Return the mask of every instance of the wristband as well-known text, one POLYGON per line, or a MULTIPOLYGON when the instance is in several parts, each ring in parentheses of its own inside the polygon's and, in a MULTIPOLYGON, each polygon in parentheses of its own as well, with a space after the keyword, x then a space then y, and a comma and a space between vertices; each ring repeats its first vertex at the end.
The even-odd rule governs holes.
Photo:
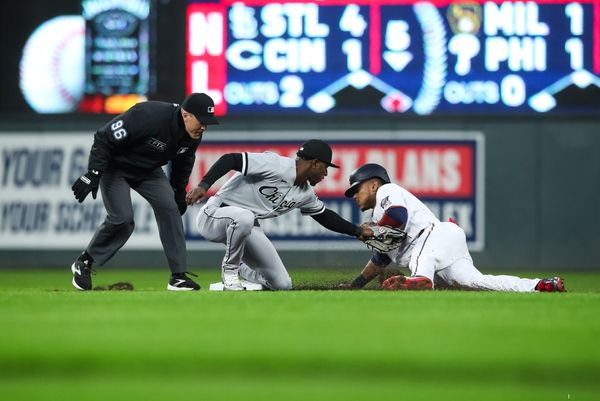
POLYGON ((369 281, 365 279, 362 274, 359 274, 353 281, 351 284, 351 288, 361 288, 365 286, 368 282, 369 281))

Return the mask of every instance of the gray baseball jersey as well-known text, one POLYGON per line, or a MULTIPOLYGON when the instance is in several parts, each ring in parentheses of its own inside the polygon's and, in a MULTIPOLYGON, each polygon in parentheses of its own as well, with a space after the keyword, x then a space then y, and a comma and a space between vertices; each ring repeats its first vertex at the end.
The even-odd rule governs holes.
POLYGON ((229 179, 226 183, 202 208, 198 216, 197 223, 200 232, 208 241, 225 243, 226 249, 222 264, 223 272, 239 272, 240 277, 274 290, 283 290, 292 288, 292 281, 275 248, 264 233, 259 225, 255 224, 256 219, 264 219, 279 216, 297 208, 305 215, 316 215, 325 212, 325 205, 317 197, 312 187, 308 183, 295 187, 296 171, 296 164, 294 159, 283 157, 271 152, 263 153, 242 153, 242 170, 229 179))
POLYGON ((252 211, 258 220, 280 216, 296 208, 304 215, 316 215, 324 212, 325 206, 308 183, 295 187, 294 182, 296 178, 296 168, 295 159, 284 157, 272 152, 263 153, 242 153, 242 171, 237 173, 231 178, 226 183, 209 202, 216 205, 224 203, 230 206, 236 206, 252 211))

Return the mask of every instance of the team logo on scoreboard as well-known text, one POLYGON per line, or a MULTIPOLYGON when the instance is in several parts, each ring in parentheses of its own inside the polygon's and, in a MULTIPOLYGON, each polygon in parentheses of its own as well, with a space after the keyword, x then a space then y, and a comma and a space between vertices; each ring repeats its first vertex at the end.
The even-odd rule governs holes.
POLYGON ((447 16, 451 30, 456 34, 462 33, 475 35, 479 32, 482 21, 482 12, 481 5, 474 3, 461 3, 459 4, 453 4, 448 7, 447 16))

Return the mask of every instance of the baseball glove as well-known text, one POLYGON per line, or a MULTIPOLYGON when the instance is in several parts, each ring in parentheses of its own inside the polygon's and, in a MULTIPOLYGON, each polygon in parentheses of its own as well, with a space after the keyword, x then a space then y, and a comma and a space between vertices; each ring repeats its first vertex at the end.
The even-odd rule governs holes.
POLYGON ((369 248, 385 253, 393 250, 399 247, 406 237, 406 232, 396 228, 385 226, 371 225, 370 227, 375 234, 364 241, 369 248))

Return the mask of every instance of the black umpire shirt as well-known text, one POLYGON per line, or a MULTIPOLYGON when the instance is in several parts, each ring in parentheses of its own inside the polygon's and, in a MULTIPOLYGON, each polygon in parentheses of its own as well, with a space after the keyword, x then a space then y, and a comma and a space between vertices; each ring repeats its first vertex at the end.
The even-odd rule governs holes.
POLYGON ((172 161, 171 185, 175 191, 183 191, 185 187, 194 164, 196 147, 201 143, 201 138, 196 140, 192 139, 185 130, 180 106, 176 104, 156 101, 149 101, 137 104, 122 114, 113 119, 95 133, 94 140, 90 154, 88 168, 91 170, 106 171, 109 166, 114 166, 128 173, 139 175, 142 179, 146 173, 166 164, 172 161))

